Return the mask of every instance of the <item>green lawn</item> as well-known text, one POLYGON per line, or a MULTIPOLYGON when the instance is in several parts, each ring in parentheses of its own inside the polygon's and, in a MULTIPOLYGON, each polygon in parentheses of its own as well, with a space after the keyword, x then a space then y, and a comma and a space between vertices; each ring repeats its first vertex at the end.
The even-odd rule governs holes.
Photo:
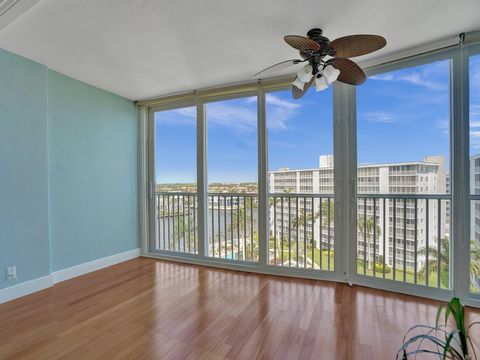
MULTIPOLYGON (((330 252, 330 259, 328 250, 324 250, 314 249, 313 254, 313 263, 312 260, 312 250, 307 248, 307 257, 306 268, 328 270, 328 265, 330 261, 330 270, 334 270, 334 253, 332 249, 330 252)), ((415 283, 414 270, 410 268, 407 268, 404 276, 403 268, 395 270, 395 280, 413 284, 415 283)), ((298 253, 298 267, 305 268, 304 257, 304 252, 303 243, 299 243, 298 253)), ((290 262, 292 267, 297 267, 296 258, 296 243, 292 240, 290 254, 290 262)), ((441 272, 440 287, 446 289, 449 287, 449 276, 448 272, 441 272)), ((289 266, 289 250, 288 243, 283 243, 283 262, 284 266, 289 266)), ((437 271, 429 272, 429 286, 434 287, 438 286, 437 271)), ((282 264, 282 247, 277 242, 276 261, 277 266, 282 264)), ((361 275, 364 274, 363 259, 359 259, 357 263, 357 273, 361 275)), ((387 266, 385 273, 385 279, 393 280, 394 274, 391 268, 387 266)), ((377 269, 374 276, 378 278, 383 278, 383 272, 380 264, 377 263, 377 269)), ((274 264, 274 246, 273 241, 270 241, 270 262, 274 264)), ((417 284, 422 285, 426 284, 425 278, 417 276, 417 284)), ((368 276, 373 276, 373 265, 371 269, 367 268, 365 274, 368 276)))
MULTIPOLYGON (((438 287, 438 272, 434 271, 429 273, 428 278, 428 282, 429 286, 434 287, 438 287)), ((441 272, 440 283, 440 288, 448 289, 449 279, 449 274, 446 272, 441 272)), ((414 270, 407 267, 405 274, 405 282, 413 284, 415 283, 414 270)), ((395 270, 395 280, 403 282, 404 280, 404 273, 403 268, 395 270)), ((364 275, 363 259, 357 261, 357 274, 364 275)), ((385 273, 385 278, 393 281, 393 276, 394 274, 391 268, 387 268, 391 271, 385 273)), ((426 279, 419 276, 417 276, 417 284, 422 285, 426 285, 426 279)), ((371 269, 366 268, 366 276, 373 276, 373 265, 371 269)), ((375 277, 383 278, 383 272, 380 270, 375 272, 375 277)))
MULTIPOLYGON (((334 270, 334 252, 330 250, 330 259, 329 257, 328 250, 324 250, 314 249, 313 254, 313 262, 312 259, 312 250, 307 248, 307 261, 305 265, 304 259, 305 251, 304 253, 303 243, 299 243, 298 254, 298 267, 316 269, 328 270, 328 265, 330 261, 330 270, 334 270)), ((294 241, 291 242, 290 259, 292 267, 296 267, 296 245, 294 241)), ((283 246, 283 264, 288 267, 289 264, 289 248, 287 242, 283 246)), ((277 266, 282 264, 282 247, 278 245, 276 251, 277 266)), ((274 245, 272 240, 270 243, 270 257, 272 264, 274 261, 274 245)))

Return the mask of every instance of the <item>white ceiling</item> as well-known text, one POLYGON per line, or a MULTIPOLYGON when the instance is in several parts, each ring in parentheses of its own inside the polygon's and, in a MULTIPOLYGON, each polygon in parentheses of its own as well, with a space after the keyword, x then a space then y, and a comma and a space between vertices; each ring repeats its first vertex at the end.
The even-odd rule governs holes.
POLYGON ((297 57, 297 53, 284 42, 282 36, 288 34, 305 34, 311 27, 321 27, 330 39, 350 34, 363 33, 379 34, 387 38, 387 47, 372 56, 381 56, 456 35, 461 32, 480 29, 480 0, 474 0, 328 0, 138 0, 40 0, 36 5, 0 31, 0 47, 46 65, 51 69, 133 100, 148 98, 218 85, 245 81, 261 69, 279 61, 297 57))

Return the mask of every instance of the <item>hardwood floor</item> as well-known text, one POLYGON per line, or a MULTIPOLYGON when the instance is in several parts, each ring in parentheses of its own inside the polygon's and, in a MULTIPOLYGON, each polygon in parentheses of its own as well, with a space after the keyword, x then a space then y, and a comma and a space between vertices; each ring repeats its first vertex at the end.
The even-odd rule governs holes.
POLYGON ((343 284, 244 273, 142 258, 138 258, 127 262, 58 284, 51 288, 0 306, 0 359, 264 359, 394 359, 406 329, 417 323, 434 322, 438 302, 409 296, 343 284))

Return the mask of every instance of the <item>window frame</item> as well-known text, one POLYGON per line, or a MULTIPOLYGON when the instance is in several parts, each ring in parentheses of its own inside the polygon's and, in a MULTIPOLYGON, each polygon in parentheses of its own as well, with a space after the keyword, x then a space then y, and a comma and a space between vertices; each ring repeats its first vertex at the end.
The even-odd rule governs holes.
POLYGON ((347 282, 393 291, 442 300, 446 300, 454 295, 459 296, 465 304, 480 307, 480 297, 469 292, 470 275, 469 264, 464 259, 469 257, 470 220, 469 157, 469 89, 468 64, 469 54, 480 53, 480 32, 460 36, 464 41, 439 49, 364 68, 367 76, 451 58, 450 83, 451 100, 450 135, 450 158, 451 208, 450 223, 452 248, 451 263, 452 271, 451 278, 453 283, 452 290, 432 289, 422 290, 408 284, 389 284, 356 277, 356 253, 351 249, 352 241, 356 241, 357 158, 356 135, 356 92, 354 87, 337 83, 333 87, 333 98, 335 173, 335 224, 344 223, 336 230, 335 270, 333 274, 326 274, 320 271, 313 272, 273 268, 267 264, 268 195, 267 134, 265 119, 265 93, 288 88, 292 80, 291 76, 269 79, 229 86, 218 87, 156 99, 138 102, 140 143, 139 152, 140 168, 139 181, 141 232, 143 254, 148 256, 245 271, 347 282), (205 104, 211 102, 239 97, 247 93, 257 96, 258 123, 259 247, 259 262, 255 264, 241 264, 208 259, 205 245, 206 225, 206 206, 204 200, 207 194, 206 159, 206 133, 205 104), (197 106, 197 195, 199 199, 199 254, 194 256, 163 254, 152 254, 148 248, 149 229, 151 216, 151 151, 152 133, 150 117, 151 111, 166 110, 185 106, 197 106))
MULTIPOLYGON (((465 97, 466 107, 466 118, 468 135, 466 140, 465 138, 467 153, 468 155, 466 172, 468 175, 468 179, 467 198, 465 202, 468 203, 468 225, 468 240, 467 244, 468 254, 468 267, 471 263, 471 249, 470 244, 471 236, 470 232, 472 219, 470 211, 472 202, 476 201, 480 201, 480 195, 473 194, 470 187, 470 110, 470 86, 469 88, 470 80, 470 57, 475 56, 480 56, 480 44, 470 44, 465 49, 465 67, 464 72, 466 87, 466 93, 465 97)), ((480 307, 480 293, 474 293, 470 292, 470 269, 468 269, 468 300, 469 304, 480 307)))
MULTIPOLYGON (((154 236, 150 235, 155 233, 155 189, 156 185, 155 174, 155 154, 156 134, 155 113, 159 112, 191 107, 195 107, 195 103, 190 100, 183 100, 150 107, 148 109, 148 137, 147 141, 148 161, 147 177, 148 185, 148 210, 149 214, 148 237, 148 241, 145 241, 149 253, 162 254, 174 253, 172 251, 158 250, 154 250, 154 236)), ((178 253, 178 256, 193 257, 197 257, 197 254, 178 253)), ((196 163, 196 170, 198 173, 198 160, 196 163)), ((195 124, 196 133, 198 133, 197 127, 198 123, 195 124)), ((196 146, 198 146, 198 136, 197 138, 197 142, 196 146)))
POLYGON ((197 158, 199 159, 201 166, 199 177, 202 181, 203 185, 200 193, 197 185, 197 194, 199 201, 201 196, 203 204, 198 203, 202 213, 200 218, 204 219, 203 237, 199 237, 199 248, 202 247, 204 252, 203 258, 213 263, 218 262, 228 264, 235 263, 244 266, 257 266, 261 263, 260 234, 261 229, 264 225, 260 215, 261 203, 260 195, 261 179, 260 170, 261 172, 260 159, 261 155, 260 142, 260 131, 261 123, 258 115, 259 101, 259 95, 258 90, 244 89, 240 89, 227 94, 216 94, 196 99, 197 109, 197 113, 200 110, 202 114, 200 121, 202 127, 197 139, 197 141, 202 143, 198 149, 197 158), (208 172, 208 118, 207 105, 213 103, 244 98, 257 97, 257 158, 258 168, 257 173, 258 195, 258 225, 257 223, 259 238, 259 257, 258 261, 250 261, 225 259, 220 257, 209 257, 208 228, 208 187, 209 183, 208 172), (201 242, 202 246, 200 246, 200 238, 202 238, 201 242))
MULTIPOLYGON (((286 85, 284 82, 277 84, 273 84, 262 90, 264 107, 258 111, 263 111, 263 123, 265 134, 264 138, 265 144, 265 154, 262 155, 265 157, 265 166, 262 170, 266 177, 264 193, 265 199, 263 202, 266 209, 265 214, 266 215, 264 232, 265 243, 265 261, 264 266, 271 269, 272 272, 290 272, 288 268, 269 263, 269 233, 270 207, 268 204, 268 199, 270 195, 268 180, 269 165, 268 162, 268 130, 266 108, 266 94, 282 91, 291 91, 291 79, 286 85)), ((340 226, 340 222, 334 220, 339 218, 340 208, 340 202, 337 208, 336 192, 341 190, 341 184, 335 180, 336 177, 334 164, 334 193, 333 191, 334 212, 331 217, 334 221, 334 270, 329 271, 320 269, 305 269, 304 271, 292 270, 300 273, 304 272, 307 278, 311 277, 311 273, 317 279, 316 272, 322 273, 321 279, 326 279, 338 281, 343 281, 347 272, 345 268, 346 264, 343 260, 342 250, 344 239, 336 241, 337 237, 346 236, 343 232, 344 227, 340 226)), ((335 121, 335 88, 340 85, 336 83, 332 88, 332 118, 333 140, 333 148, 334 162, 337 163, 335 159, 337 152, 344 154, 344 149, 339 142, 335 142, 335 134, 339 135, 339 122, 335 121)), ((306 171, 310 171, 310 169, 302 169, 306 171)), ((314 91, 312 86, 310 91, 314 91)))
MULTIPOLYGON (((450 173, 453 174, 453 129, 452 125, 454 117, 453 102, 453 69, 457 48, 449 48, 431 51, 431 52, 372 66, 365 68, 364 71, 367 77, 404 69, 412 68, 433 63, 437 61, 450 60, 450 72, 449 76, 450 96, 449 143, 449 164, 450 173)), ((351 277, 356 284, 380 288, 391 291, 423 296, 425 297, 448 300, 454 294, 454 282, 452 281, 454 272, 452 260, 450 263, 450 290, 417 285, 391 280, 357 274, 356 256, 351 261, 352 272, 351 277)), ((358 182, 357 171, 358 161, 357 147, 355 147, 354 162, 354 167, 351 171, 355 173, 355 198, 358 199, 358 182)), ((356 218, 351 220, 355 222, 355 230, 349 240, 356 253, 357 249, 357 245, 356 218)), ((451 190, 449 195, 451 205, 452 203, 453 195, 451 190)), ((453 245, 455 241, 450 233, 450 242, 453 245)), ((454 251, 452 245, 451 253, 454 251)), ((355 110, 357 109, 355 102, 355 110)), ((355 132, 355 140, 357 134, 355 132)))

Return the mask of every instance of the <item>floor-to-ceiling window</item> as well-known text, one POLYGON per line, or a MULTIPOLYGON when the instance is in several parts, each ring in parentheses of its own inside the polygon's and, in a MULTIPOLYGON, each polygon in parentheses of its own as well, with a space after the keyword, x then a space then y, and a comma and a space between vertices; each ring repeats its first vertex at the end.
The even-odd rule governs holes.
POLYGON ((469 177, 471 201, 470 220, 470 291, 475 294, 480 294, 480 201, 478 197, 480 194, 480 55, 472 55, 469 59, 469 108, 470 130, 470 170, 469 177))
POLYGON ((208 256, 232 260, 258 261, 258 160, 257 100, 255 96, 206 103, 207 143, 207 149, 208 199, 207 203, 208 213, 208 256))
POLYGON ((445 59, 382 72, 369 77, 365 84, 357 88, 357 194, 357 239, 356 244, 357 274, 371 276, 439 288, 450 288, 450 135, 450 59, 445 59))
POLYGON ((468 59, 469 81, 470 155, 469 171, 458 158, 466 159, 467 136, 462 121, 460 82, 462 65, 459 47, 370 68, 367 82, 359 86, 331 88, 318 93, 312 88, 300 99, 294 100, 287 81, 235 87, 224 94, 219 90, 187 96, 187 106, 170 105, 150 108, 150 193, 151 214, 149 251, 167 255, 183 256, 196 261, 234 263, 235 268, 245 266, 265 272, 307 274, 311 276, 334 278, 444 298, 459 289, 465 292, 467 278, 474 299, 480 294, 480 215, 480 135, 479 52, 471 52, 468 59), (464 172, 469 174, 471 217, 461 217, 465 209, 454 211, 467 198, 460 186, 464 172), (467 250, 461 241, 469 241, 470 267, 459 265, 458 257, 467 258, 467 250), (466 227, 470 232, 468 239, 462 235, 466 227), (355 179, 346 174, 357 173, 356 190, 355 179), (334 169, 335 153, 338 167, 334 169))
POLYGON ((151 122, 154 135, 151 142, 153 157, 153 183, 150 191, 154 191, 154 221, 152 229, 153 233, 150 239, 150 245, 151 251, 164 251, 186 253, 198 253, 197 217, 197 213, 196 154, 196 110, 193 106, 164 110, 151 110, 151 122))
POLYGON ((301 99, 293 100, 290 89, 270 92, 266 93, 266 122, 268 133, 268 205, 269 209, 268 230, 268 263, 276 266, 294 268, 334 270, 334 181, 332 89, 330 88, 322 92, 315 92, 313 88, 301 99))

